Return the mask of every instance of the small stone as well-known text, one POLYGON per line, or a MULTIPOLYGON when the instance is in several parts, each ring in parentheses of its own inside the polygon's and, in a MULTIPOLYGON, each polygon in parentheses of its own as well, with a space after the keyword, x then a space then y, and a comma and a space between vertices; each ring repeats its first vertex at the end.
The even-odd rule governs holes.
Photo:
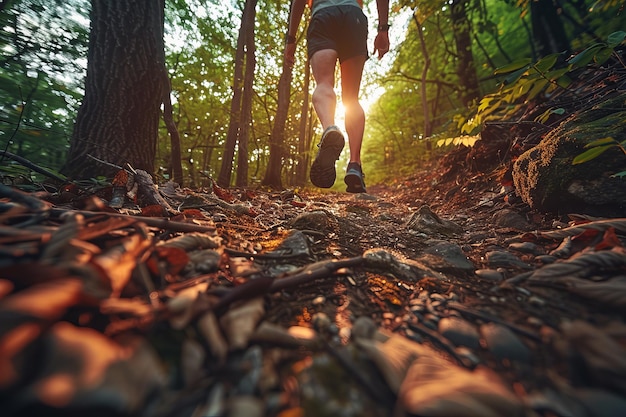
POLYGON ((531 242, 522 242, 518 243, 511 243, 508 247, 509 249, 524 253, 535 255, 541 255, 545 253, 543 248, 531 242))
POLYGON ((501 361, 506 360, 514 361, 530 365, 531 353, 528 347, 522 343, 518 336, 505 326, 493 323, 489 323, 481 326, 480 331, 488 349, 493 355, 501 361))
POLYGON ((474 325, 458 317, 444 317, 439 322, 438 329, 441 334, 457 346, 465 346, 472 349, 477 349, 480 345, 480 337, 478 332, 474 325))
POLYGON ((506 268, 513 267, 517 267, 530 270, 534 268, 533 267, 519 259, 518 257, 508 252, 502 251, 491 251, 486 254, 487 261, 490 267, 493 268, 503 267, 506 268))
POLYGON ((315 305, 320 305, 325 303, 326 302, 326 298, 323 296, 319 296, 312 300, 312 304, 315 305))
POLYGON ((501 282, 504 278, 504 274, 498 271, 491 269, 480 269, 475 271, 475 274, 480 278, 491 281, 497 282, 501 282))
POLYGON ((555 262, 559 259, 555 256, 549 255, 539 255, 534 259, 544 264, 550 264, 555 262))
POLYGON ((523 216, 513 210, 508 209, 500 210, 494 214, 493 219, 495 225, 500 228, 511 228, 519 230, 524 231, 530 230, 531 228, 529 224, 523 216))

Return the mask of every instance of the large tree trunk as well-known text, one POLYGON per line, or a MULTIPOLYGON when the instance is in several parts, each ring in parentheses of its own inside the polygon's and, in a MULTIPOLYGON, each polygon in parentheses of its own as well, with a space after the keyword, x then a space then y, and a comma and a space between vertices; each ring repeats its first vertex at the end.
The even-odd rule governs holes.
POLYGON ((250 30, 250 17, 252 14, 252 25, 254 25, 254 14, 256 7, 257 0, 246 0, 243 12, 237 43, 235 58, 233 88, 233 97, 231 103, 230 118, 226 141, 222 159, 222 163, 217 182, 222 187, 226 187, 230 186, 235 150, 239 136, 241 125, 243 86, 243 78, 245 51, 246 39, 250 30))
POLYGON ((242 99, 241 122, 238 141, 238 160, 236 180, 236 185, 240 187, 248 186, 249 151, 248 150, 250 131, 252 120, 252 108, 253 88, 254 74, 256 67, 256 59, 255 36, 256 0, 253 0, 254 7, 252 7, 251 12, 247 18, 248 20, 246 27, 246 48, 245 55, 246 59, 245 68, 244 86, 242 99))
POLYGON ((570 45, 563 24, 553 0, 535 0, 530 2, 533 40, 540 57, 555 53, 559 53, 570 50, 570 45))
POLYGON ((451 17, 455 42, 457 53, 457 73, 462 87, 461 98, 464 105, 469 105, 475 99, 479 98, 479 89, 472 51, 471 31, 470 22, 467 15, 467 0, 452 0, 451 9, 451 17))
POLYGON ((117 169, 99 162, 95 159, 122 166, 127 163, 137 169, 143 169, 150 173, 154 172, 158 126, 162 99, 164 56, 163 29, 164 0, 143 0, 139 1, 123 0, 91 0, 91 25, 85 95, 77 116, 67 161, 61 171, 70 178, 88 178, 104 175, 113 175, 117 169))

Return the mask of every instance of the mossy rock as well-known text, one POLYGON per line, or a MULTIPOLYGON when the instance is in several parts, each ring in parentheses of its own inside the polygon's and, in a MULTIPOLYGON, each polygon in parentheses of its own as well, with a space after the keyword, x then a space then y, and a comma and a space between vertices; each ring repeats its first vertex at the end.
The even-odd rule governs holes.
POLYGON ((547 134, 541 142, 520 156, 515 163, 513 169, 513 177, 517 194, 533 208, 543 211, 559 213, 574 213, 601 216, 626 216, 626 179, 611 176, 626 170, 626 155, 617 147, 610 149, 598 157, 582 164, 572 165, 573 159, 586 150, 585 145, 598 139, 609 137, 622 141, 626 139, 626 116, 625 101, 623 96, 607 101, 597 106, 572 115, 547 134))

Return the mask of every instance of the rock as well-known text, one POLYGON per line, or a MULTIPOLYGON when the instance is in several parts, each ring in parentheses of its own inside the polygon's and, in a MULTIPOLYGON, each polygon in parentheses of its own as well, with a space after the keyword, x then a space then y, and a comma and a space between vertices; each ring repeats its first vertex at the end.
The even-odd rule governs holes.
POLYGON ((481 326, 480 331, 482 337, 485 341, 487 349, 497 358, 501 361, 506 360, 514 361, 525 364, 530 364, 531 356, 530 350, 522 342, 516 334, 506 327, 495 323, 489 323, 481 326))
POLYGON ((532 266, 524 262, 514 255, 508 252, 500 251, 492 251, 487 253, 486 252, 486 257, 488 265, 492 268, 497 268, 501 267, 506 268, 510 268, 514 267, 526 269, 533 269, 532 266))
POLYGON ((538 245, 531 242, 521 242, 515 243, 510 244, 508 248, 519 252, 526 253, 534 255, 541 255, 545 253, 544 249, 538 245))
POLYGON ((476 268, 465 254, 459 245, 444 241, 438 241, 427 241, 426 244, 429 245, 425 250, 423 255, 418 259, 437 271, 455 273, 455 272, 466 273, 470 273, 476 268))
POLYGON ((418 211, 413 214, 407 223, 406 227, 412 230, 430 235, 438 235, 451 236, 463 233, 463 228, 455 223, 441 218, 431 210, 428 206, 424 205, 418 209, 418 211))
POLYGON ((501 228, 510 228, 522 231, 526 231, 531 229, 530 225, 525 218, 515 211, 510 209, 504 209, 496 212, 493 216, 493 220, 496 227, 501 228))
POLYGON ((441 334, 457 346, 465 346, 474 349, 478 349, 480 346, 480 337, 478 332, 474 325, 458 317, 445 317, 439 321, 438 329, 441 334))
POLYGON ((501 282, 505 278, 503 273, 499 271, 491 269, 480 269, 475 271, 475 274, 479 277, 486 280, 497 282, 501 282))
POLYGON ((618 95, 614 99, 605 101, 601 105, 573 115, 555 129, 549 132, 539 144, 519 156, 513 167, 513 178, 517 194, 534 209, 557 212, 566 206, 569 212, 599 216, 618 216, 624 213, 626 206, 626 181, 610 176, 624 170, 624 155, 616 147, 614 151, 610 149, 592 160, 578 165, 572 165, 573 158, 583 152, 586 144, 598 139, 608 137, 620 138, 626 134, 626 111, 621 110, 623 106, 623 96, 618 95))
POLYGON ((313 230, 323 232, 325 233, 329 231, 330 227, 330 221, 329 216, 326 212, 321 210, 316 211, 308 212, 300 214, 290 222, 290 227, 300 230, 313 230))

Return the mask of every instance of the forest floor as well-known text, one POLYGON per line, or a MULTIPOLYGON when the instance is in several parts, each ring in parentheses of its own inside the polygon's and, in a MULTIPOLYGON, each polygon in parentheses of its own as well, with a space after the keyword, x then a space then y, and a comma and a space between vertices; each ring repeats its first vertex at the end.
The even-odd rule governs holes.
POLYGON ((315 191, 186 190, 163 186, 160 192, 178 212, 166 222, 133 208, 109 209, 93 194, 72 201, 47 194, 4 194, 0 313, 2 317, 1 361, 8 371, 0 382, 2 407, 12 415, 77 415, 85 411, 118 415, 293 416, 381 416, 398 415, 443 416, 618 416, 625 410, 626 340, 624 274, 626 265, 623 219, 593 219, 533 212, 502 185, 504 167, 470 177, 457 171, 454 154, 396 184, 370 187, 369 194, 323 193, 315 191))
POLYGON ((123 174, 112 187, 85 189, 65 187, 49 192, 21 192, 18 187, 0 185, 0 408, 6 416, 254 416, 468 416, 616 417, 626 415, 626 218, 597 219, 575 213, 541 213, 521 202, 511 188, 509 142, 491 139, 470 148, 459 148, 415 170, 413 176, 385 185, 369 185, 368 194, 348 194, 315 190, 185 189, 169 183, 154 187, 147 176, 123 174))

